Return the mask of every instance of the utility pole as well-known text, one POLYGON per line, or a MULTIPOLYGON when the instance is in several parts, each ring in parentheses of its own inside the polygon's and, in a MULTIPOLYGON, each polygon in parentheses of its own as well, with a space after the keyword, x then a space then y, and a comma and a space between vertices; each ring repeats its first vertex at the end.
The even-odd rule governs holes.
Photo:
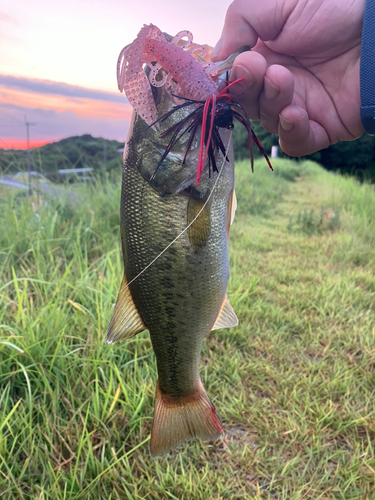
POLYGON ((29 132, 29 126, 34 126, 37 124, 35 123, 29 122, 27 121, 27 117, 25 114, 25 121, 27 137, 27 162, 28 180, 28 184, 29 196, 33 195, 32 194, 31 183, 31 166, 30 153, 29 132))

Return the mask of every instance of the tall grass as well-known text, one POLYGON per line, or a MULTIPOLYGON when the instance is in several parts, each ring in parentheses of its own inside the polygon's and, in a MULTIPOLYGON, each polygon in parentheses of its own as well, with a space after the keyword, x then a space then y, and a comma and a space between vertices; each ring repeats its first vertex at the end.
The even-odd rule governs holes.
POLYGON ((225 425, 224 438, 215 443, 191 442, 166 457, 151 460, 148 450, 157 369, 147 331, 124 343, 106 346, 103 341, 122 276, 122 261, 119 240, 119 184, 97 182, 79 189, 79 202, 73 205, 69 198, 57 201, 27 197, 5 190, 0 199, 1 230, 0 235, 0 496, 5 499, 102 500, 125 499, 235 499, 370 498, 374 488, 374 380, 375 294, 373 230, 375 195, 371 186, 360 186, 354 181, 327 174, 310 162, 298 164, 279 160, 273 174, 259 160, 252 175, 247 162, 236 165, 238 212, 231 231, 231 277, 228 294, 240 320, 239 328, 211 333, 205 342, 201 362, 201 377, 225 425), (340 209, 340 227, 307 234, 297 228, 288 229, 288 221, 303 210, 320 212, 322 205, 328 210, 340 209))

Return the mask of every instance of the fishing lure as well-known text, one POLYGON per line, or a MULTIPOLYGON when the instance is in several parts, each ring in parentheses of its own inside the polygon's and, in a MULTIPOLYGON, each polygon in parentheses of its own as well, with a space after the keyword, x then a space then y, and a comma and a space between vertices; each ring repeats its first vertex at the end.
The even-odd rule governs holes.
POLYGON ((256 135, 252 129, 251 124, 246 111, 242 106, 234 101, 228 91, 232 86, 244 80, 243 77, 228 84, 218 95, 213 94, 206 100, 199 101, 186 98, 182 96, 174 96, 186 102, 176 106, 170 111, 155 121, 151 126, 164 121, 181 108, 194 104, 199 105, 186 118, 176 123, 161 134, 160 138, 173 133, 169 143, 164 153, 157 166, 152 178, 154 178, 159 168, 174 146, 185 134, 190 134, 190 136, 182 164, 183 165, 189 152, 198 127, 201 126, 201 139, 197 166, 196 183, 198 185, 208 155, 209 160, 209 169, 215 172, 218 171, 215 159, 215 149, 220 150, 227 160, 225 148, 219 133, 219 128, 225 128, 230 130, 234 128, 233 118, 237 120, 246 128, 248 135, 247 144, 250 154, 252 171, 253 170, 254 160, 252 150, 253 141, 265 158, 271 170, 273 170, 269 158, 256 135))
POLYGON ((219 132, 220 128, 233 129, 234 118, 247 129, 247 146, 249 150, 252 170, 254 163, 252 148, 254 142, 266 160, 269 167, 273 170, 269 158, 253 130, 245 108, 234 100, 228 92, 230 88, 244 79, 239 79, 228 83, 219 93, 218 82, 220 72, 217 66, 203 59, 207 54, 207 47, 192 44, 193 36, 189 31, 181 31, 173 38, 164 34, 154 25, 145 25, 134 42, 121 51, 118 61, 118 82, 119 90, 124 91, 135 110, 151 128, 164 122, 175 113, 183 108, 192 107, 192 112, 160 134, 160 138, 171 136, 169 142, 149 180, 154 179, 160 167, 178 142, 186 135, 189 137, 182 163, 183 166, 192 147, 195 136, 200 128, 200 143, 196 175, 196 186, 198 184, 208 157, 209 174, 218 171, 215 159, 215 150, 219 150, 227 159, 224 145, 219 132), (175 100, 176 105, 162 116, 158 117, 151 88, 164 86, 175 100), (148 76, 143 69, 145 63, 148 67, 148 76), (192 55, 202 60, 196 60, 192 55), (187 42, 182 41, 187 37, 187 42))

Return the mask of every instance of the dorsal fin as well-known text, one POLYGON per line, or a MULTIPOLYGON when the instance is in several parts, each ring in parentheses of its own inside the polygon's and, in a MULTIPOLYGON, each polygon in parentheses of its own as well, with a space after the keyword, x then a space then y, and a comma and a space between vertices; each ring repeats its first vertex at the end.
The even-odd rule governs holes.
POLYGON ((217 318, 213 327, 212 326, 212 330, 215 330, 223 328, 229 328, 237 326, 239 322, 237 317, 230 303, 227 295, 226 294, 217 318))
POLYGON ((109 325, 106 337, 106 343, 109 344, 122 340, 128 339, 140 332, 147 329, 140 316, 135 305, 129 288, 127 285, 127 279, 124 275, 113 314, 109 325))

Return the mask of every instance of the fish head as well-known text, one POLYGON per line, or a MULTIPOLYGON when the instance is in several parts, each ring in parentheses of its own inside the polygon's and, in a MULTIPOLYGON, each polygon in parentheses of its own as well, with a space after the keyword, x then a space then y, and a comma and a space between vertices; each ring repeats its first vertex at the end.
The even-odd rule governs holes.
POLYGON ((136 151, 136 156, 138 160, 138 169, 144 179, 162 196, 178 193, 191 185, 195 180, 198 158, 201 126, 197 125, 196 130, 184 131, 177 128, 195 112, 198 107, 194 104, 175 110, 172 114, 168 115, 176 106, 173 96, 162 86, 160 87, 151 87, 158 117, 165 117, 154 126, 149 126, 138 115, 134 116, 133 127, 130 133, 130 138, 136 151))

